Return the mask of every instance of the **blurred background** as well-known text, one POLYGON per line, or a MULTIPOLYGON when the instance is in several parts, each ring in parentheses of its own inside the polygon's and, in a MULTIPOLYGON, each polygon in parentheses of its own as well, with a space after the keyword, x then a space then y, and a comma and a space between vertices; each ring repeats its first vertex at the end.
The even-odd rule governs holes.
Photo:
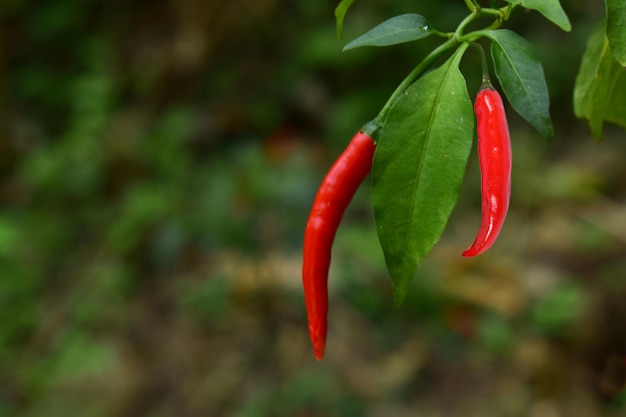
MULTIPOLYGON (((336 238, 331 269, 328 347, 325 361, 316 362, 309 342, 300 276, 303 230, 320 179, 357 129, 374 116, 398 83, 440 40, 433 39, 383 49, 367 48, 341 53, 342 44, 395 14, 422 13, 437 30, 452 31, 467 12, 463 1, 358 0, 347 15, 343 42, 336 40, 333 2, 274 0, 205 1, 201 0, 1 0, 0 55, 0 416, 38 416, 169 416, 471 416, 591 417, 626 415, 626 132, 608 125, 603 143, 593 142, 586 123, 573 117, 572 90, 586 38, 605 13, 602 0, 561 0, 574 28, 566 34, 535 12, 517 11, 507 26, 533 41, 543 62, 550 91, 556 139, 548 143, 508 108, 514 153, 513 190, 509 217, 497 244, 483 256, 466 260, 459 255, 473 240, 480 221, 480 176, 474 148, 460 200, 442 240, 417 272, 405 304, 395 309, 365 183, 350 206, 336 238)), ((462 64, 471 97, 481 81, 477 56, 468 53, 462 64)))

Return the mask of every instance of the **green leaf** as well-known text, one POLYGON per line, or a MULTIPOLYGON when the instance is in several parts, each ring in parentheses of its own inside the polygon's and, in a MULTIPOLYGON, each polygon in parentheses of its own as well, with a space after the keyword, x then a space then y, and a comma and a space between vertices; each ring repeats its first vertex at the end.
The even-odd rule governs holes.
POLYGON ((520 6, 540 12, 542 15, 565 31, 569 32, 571 29, 571 24, 559 1, 560 0, 505 0, 509 3, 520 6))
POLYGON ((403 302, 409 284, 421 261, 431 250, 440 238, 457 201, 474 133, 474 117, 464 78, 458 67, 468 44, 462 44, 451 58, 440 67, 417 80, 398 99, 390 111, 381 132, 374 159, 372 178, 372 198, 378 234, 393 285, 395 302, 398 306, 403 302))
POLYGON ((337 6, 335 10, 335 14, 337 33, 338 39, 341 40, 343 33, 343 23, 348 10, 355 0, 341 0, 337 6))
POLYGON ((366 46, 386 46, 409 42, 429 36, 433 32, 424 16, 413 14, 404 14, 389 19, 347 44, 343 50, 345 51, 359 47, 366 46))
POLYGON ((601 140, 603 133, 603 123, 607 121, 626 127, 626 71, 614 58, 605 33, 605 25, 601 24, 592 34, 589 39, 576 80, 574 92, 574 110, 577 117, 588 119, 592 134, 596 140, 601 140))
POLYGON ((542 135, 549 139, 553 138, 553 129, 549 112, 549 95, 542 65, 531 43, 510 30, 487 31, 487 36, 493 40, 491 50, 496 75, 508 100, 514 109, 542 135))
POLYGON ((607 35, 612 53, 616 59, 622 66, 626 67, 626 0, 606 0, 607 18, 607 35))

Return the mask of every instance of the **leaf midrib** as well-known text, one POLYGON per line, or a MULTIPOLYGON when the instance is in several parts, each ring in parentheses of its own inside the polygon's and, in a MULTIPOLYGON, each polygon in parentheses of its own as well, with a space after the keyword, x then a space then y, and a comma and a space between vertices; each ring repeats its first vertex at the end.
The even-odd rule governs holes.
MULTIPOLYGON (((417 193, 419 181, 423 168, 427 149, 430 142, 430 133, 434 124, 433 122, 443 93, 443 86, 447 83, 452 71, 447 70, 440 84, 433 104, 433 110, 429 119, 425 133, 425 140, 421 147, 422 150, 416 172, 413 189, 411 197, 410 209, 408 212, 408 219, 404 222, 411 227, 406 228, 403 241, 407 242, 416 218, 414 214, 415 202, 415 198, 417 193)), ((448 65, 449 69, 452 65, 453 61, 452 59, 448 65)), ((422 258, 421 253, 418 258, 422 258)))
MULTIPOLYGON (((500 42, 496 40, 496 42, 509 66, 509 68, 521 85, 522 89, 525 93, 525 97, 527 97, 528 103, 526 104, 532 104, 534 101, 529 89, 526 86, 521 75, 514 64, 514 60, 510 59, 510 54, 503 48, 500 42)), ((534 115, 534 120, 540 120, 545 122, 544 118, 540 112, 533 110, 533 106, 527 105, 526 107, 530 109, 530 113, 534 115)))

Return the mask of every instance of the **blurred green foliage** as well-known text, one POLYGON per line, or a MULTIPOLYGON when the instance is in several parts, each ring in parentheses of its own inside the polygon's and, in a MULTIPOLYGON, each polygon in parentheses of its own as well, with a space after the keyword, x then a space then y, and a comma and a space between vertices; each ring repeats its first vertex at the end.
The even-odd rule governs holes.
MULTIPOLYGON (((335 32, 332 3, 240 0, 232 3, 195 1, 109 2, 98 0, 8 0, 1 3, 2 29, 0 67, 0 354, 0 416, 279 416, 426 415, 467 416, 538 415, 545 406, 566 415, 576 406, 591 416, 623 414, 623 380, 612 358, 624 354, 624 235, 620 228, 626 195, 622 158, 625 150, 622 131, 613 131, 601 146, 593 145, 571 112, 571 89, 580 51, 601 7, 584 1, 562 1, 575 27, 571 36, 557 32, 532 14, 516 16, 512 26, 534 40, 545 63, 558 135, 553 144, 542 143, 512 114, 518 153, 511 217, 499 248, 472 264, 457 256, 477 224, 479 205, 477 164, 470 164, 462 198, 445 237, 412 284, 405 307, 396 310, 374 228, 367 185, 356 195, 337 236, 332 273, 328 359, 316 364, 309 346, 299 275, 302 229, 316 189, 324 172, 355 130, 374 115, 389 93, 432 44, 425 43, 342 54, 335 32)), ((356 2, 346 19, 345 40, 395 14, 418 11, 443 30, 455 26, 464 11, 462 2, 380 1, 356 2)), ((470 59, 462 64, 468 75, 479 65, 470 59)), ((481 78, 467 76, 471 95, 481 78)))

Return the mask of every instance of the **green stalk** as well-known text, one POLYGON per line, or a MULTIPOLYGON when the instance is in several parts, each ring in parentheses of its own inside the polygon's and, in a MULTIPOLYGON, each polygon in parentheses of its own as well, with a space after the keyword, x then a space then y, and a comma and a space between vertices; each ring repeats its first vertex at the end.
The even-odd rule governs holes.
POLYGON ((465 0, 465 3, 469 10, 473 13, 479 8, 477 4, 474 0, 465 0))
POLYGON ((461 36, 462 36, 463 31, 467 25, 481 16, 482 9, 481 8, 481 12, 476 12, 478 11, 473 12, 464 18, 458 26, 456 30, 455 31, 453 36, 457 38, 461 36))
POLYGON ((504 7, 500 9, 482 8, 477 9, 476 11, 470 14, 463 19, 455 31, 453 36, 460 38, 464 37, 463 32, 466 27, 473 21, 481 17, 492 16, 497 19, 486 29, 494 29, 500 26, 502 22, 507 19, 510 14, 511 9, 511 5, 504 7))
POLYGON ((480 9, 480 14, 488 16, 492 16, 500 18, 504 17, 506 13, 506 10, 511 7, 509 6, 505 6, 505 7, 498 9, 488 8, 484 8, 480 9))
POLYGON ((483 47, 477 43, 472 43, 471 45, 477 48, 480 54, 481 59, 482 77, 482 81, 480 89, 490 88, 492 85, 490 79, 489 71, 487 61, 486 54, 483 47))
POLYGON ((504 20, 508 20, 510 16, 513 9, 516 5, 512 4, 514 3, 509 3, 506 9, 504 16, 504 20))
POLYGON ((429 68, 435 60, 441 56, 446 51, 454 47, 459 43, 456 38, 451 38, 435 49, 418 64, 397 87, 374 120, 368 123, 363 127, 363 131, 369 134, 373 137, 376 136, 377 131, 382 125, 393 105, 399 96, 405 92, 407 88, 429 68))
MULTIPOLYGON (((460 44, 474 42, 481 37, 485 35, 486 31, 498 28, 504 21, 508 19, 514 6, 512 3, 499 9, 495 8, 481 8, 475 0, 464 0, 469 9, 472 12, 461 21, 454 33, 447 34, 439 32, 435 33, 440 36, 446 36, 448 39, 424 58, 407 76, 397 87, 376 117, 361 128, 366 133, 367 133, 376 141, 380 130, 386 118, 392 107, 400 95, 404 93, 408 87, 426 71, 433 63, 437 59, 445 52, 460 44), (467 34, 463 34, 464 29, 472 22, 477 19, 486 16, 492 16, 496 18, 492 24, 481 30, 474 31, 467 34)), ((489 83, 489 78, 485 54, 481 46, 481 54, 483 65, 483 81, 489 83)))

